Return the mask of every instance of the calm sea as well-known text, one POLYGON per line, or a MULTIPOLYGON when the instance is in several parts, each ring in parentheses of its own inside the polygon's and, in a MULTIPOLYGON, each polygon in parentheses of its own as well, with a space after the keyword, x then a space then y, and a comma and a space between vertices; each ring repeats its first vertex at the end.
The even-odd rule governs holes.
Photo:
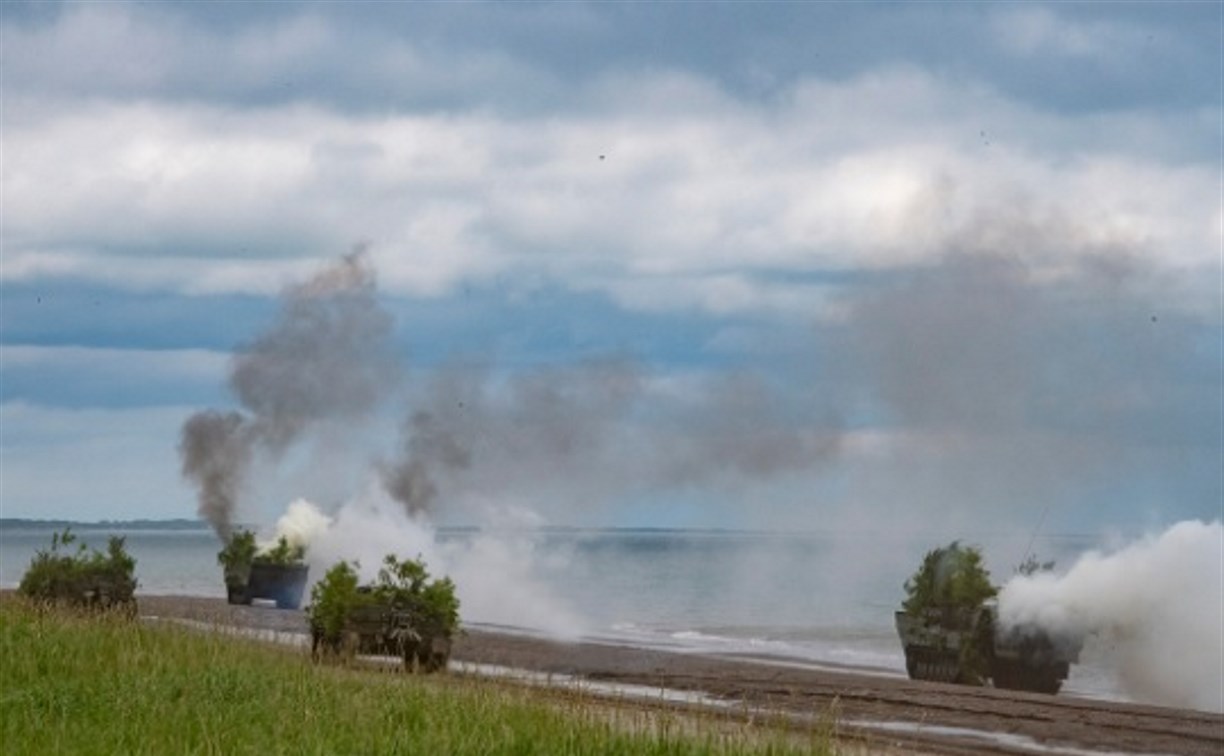
MULTIPOLYGON (((802 663, 851 665, 885 674, 903 674, 903 658, 892 624, 892 614, 903 594, 902 585, 930 544, 866 534, 785 534, 660 530, 581 530, 516 533, 506 536, 504 562, 490 562, 489 570, 513 568, 531 588, 499 602, 479 592, 480 573, 468 569, 459 589, 467 624, 509 625, 528 630, 551 627, 546 613, 561 612, 581 620, 581 635, 643 646, 726 653, 749 653, 802 663), (509 615, 498 610, 506 604, 515 605, 509 615)), ((138 592, 223 597, 224 591, 215 555, 220 545, 211 530, 76 531, 87 544, 103 549, 110 534, 124 535, 129 552, 137 559, 138 592)), ((51 530, 0 529, 0 586, 14 588, 36 550, 50 546, 51 530)), ((1066 691, 1098 697, 1123 698, 1109 670, 1087 659, 1073 669, 1066 691)), ((1036 543, 1039 555, 1068 562, 1093 544, 1079 537, 1046 537, 1036 543)), ((1010 554, 1018 561, 1028 544, 1026 536, 976 539, 988 554, 1010 554)), ((497 535, 445 530, 437 538, 450 553, 460 553, 471 541, 497 539, 497 535)))

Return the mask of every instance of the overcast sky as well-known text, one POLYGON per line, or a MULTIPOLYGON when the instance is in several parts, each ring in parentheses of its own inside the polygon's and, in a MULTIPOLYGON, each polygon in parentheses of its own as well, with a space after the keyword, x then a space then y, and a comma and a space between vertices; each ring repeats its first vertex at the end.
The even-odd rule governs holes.
MULTIPOLYGON (((238 367, 294 316, 293 293, 357 248, 373 277, 368 325, 382 385, 336 411, 314 411, 292 439, 260 455, 239 496, 247 519, 268 519, 299 494, 333 508, 412 460, 428 467, 435 520, 479 524, 497 509, 528 511, 551 524, 959 530, 1125 531, 1221 514, 1224 417, 1224 269, 1222 265, 1222 6, 1217 3, 161 3, 1 4, 3 175, 0 359, 0 503, 5 517, 195 517, 197 491, 179 473, 182 423, 206 407, 260 417, 238 367)), ((311 396, 330 402, 346 381, 307 363, 284 383, 315 380, 311 396)), ((341 358, 359 372, 370 350, 348 349, 341 358)))

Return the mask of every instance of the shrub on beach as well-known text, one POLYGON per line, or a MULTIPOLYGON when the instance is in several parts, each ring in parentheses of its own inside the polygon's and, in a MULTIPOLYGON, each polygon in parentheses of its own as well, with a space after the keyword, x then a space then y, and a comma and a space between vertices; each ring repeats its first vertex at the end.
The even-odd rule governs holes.
POLYGON ((53 533, 51 549, 37 551, 22 579, 18 589, 21 594, 36 601, 50 603, 61 603, 90 608, 108 608, 116 606, 134 607, 134 593, 137 583, 134 575, 135 559, 126 552, 124 537, 110 536, 106 552, 88 549, 82 541, 70 554, 69 549, 78 540, 68 528, 61 533, 53 533))

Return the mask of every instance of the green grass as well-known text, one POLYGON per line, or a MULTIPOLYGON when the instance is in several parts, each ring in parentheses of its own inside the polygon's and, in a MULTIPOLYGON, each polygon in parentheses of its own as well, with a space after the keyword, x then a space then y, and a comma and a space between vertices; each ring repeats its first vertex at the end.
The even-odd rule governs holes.
POLYGON ((558 695, 516 686, 449 676, 420 677, 311 664, 307 653, 169 625, 152 625, 116 617, 39 610, 18 599, 0 600, 0 751, 7 755, 66 753, 129 754, 701 754, 830 752, 830 740, 823 731, 799 734, 774 726, 748 726, 717 715, 688 715, 617 706, 592 697, 558 695))

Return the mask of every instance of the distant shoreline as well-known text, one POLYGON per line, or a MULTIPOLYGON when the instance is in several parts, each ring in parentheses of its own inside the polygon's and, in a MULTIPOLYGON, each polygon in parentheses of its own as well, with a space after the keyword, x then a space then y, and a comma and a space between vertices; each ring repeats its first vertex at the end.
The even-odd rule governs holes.
POLYGON ((0 530, 149 530, 184 531, 210 531, 210 526, 204 521, 181 518, 171 519, 155 519, 105 520, 90 522, 56 519, 0 518, 0 530))
MULTIPOLYGON (((750 537, 787 539, 822 538, 859 538, 877 540, 882 536, 901 535, 884 530, 783 530, 740 528, 726 528, 583 525, 545 525, 530 527, 503 527, 493 528, 472 524, 433 525, 437 533, 448 535, 490 532, 550 535, 617 534, 647 536, 665 536, 677 534, 717 537, 750 537)), ((35 530, 42 531, 70 529, 98 531, 111 530, 212 531, 212 526, 203 520, 184 518, 151 519, 145 518, 118 520, 79 521, 75 520, 0 517, 0 530, 35 530)), ((1094 540, 1096 536, 1087 532, 1043 533, 1042 538, 1052 540, 1094 540)), ((1011 533, 984 531, 964 535, 969 540, 1015 535, 1011 533)), ((234 523, 235 527, 257 531, 262 529, 260 523, 234 523)), ((926 534, 911 534, 916 539, 926 539, 926 534)))

